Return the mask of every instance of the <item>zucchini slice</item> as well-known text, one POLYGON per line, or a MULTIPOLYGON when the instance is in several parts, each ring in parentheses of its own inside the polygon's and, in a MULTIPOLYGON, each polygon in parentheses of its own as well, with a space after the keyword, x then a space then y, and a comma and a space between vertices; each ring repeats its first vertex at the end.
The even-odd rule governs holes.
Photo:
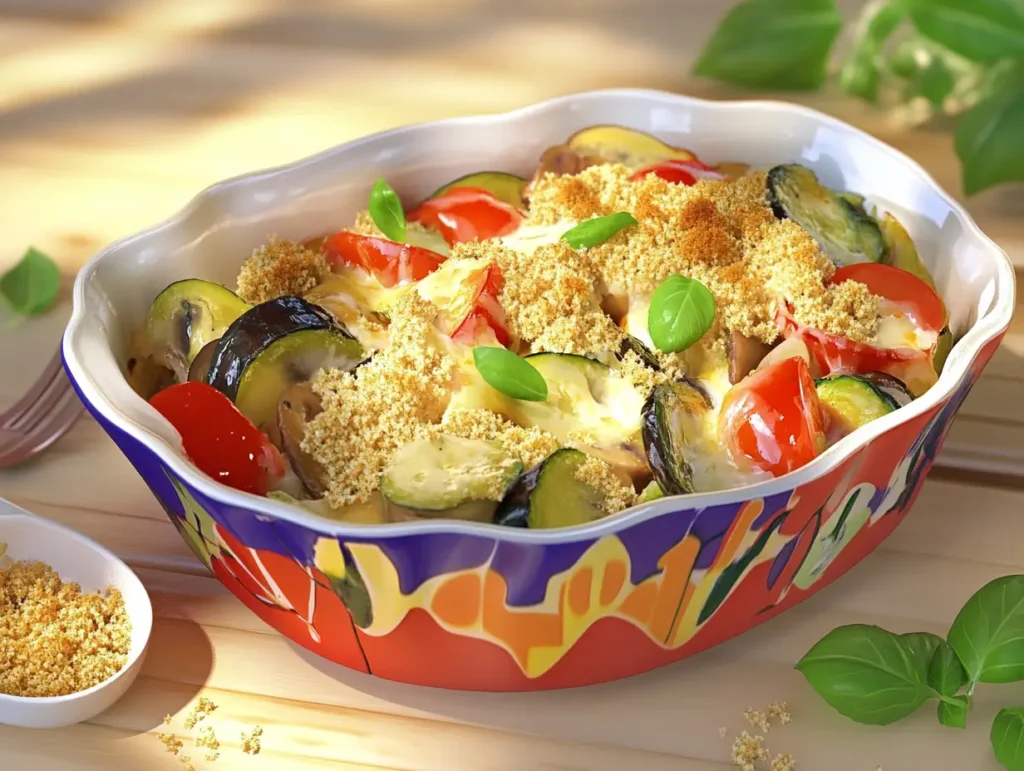
POLYGON ((179 382, 187 381, 190 365, 204 346, 220 337, 230 324, 252 307, 221 284, 198 279, 187 279, 169 284, 153 301, 146 320, 146 340, 151 353, 175 372, 179 382))
POLYGON ((932 354, 932 360, 933 366, 937 374, 941 374, 949 354, 953 346, 954 342, 953 336, 948 326, 940 332, 936 345, 932 354))
POLYGON ((660 490, 669 495, 692 493, 694 489, 692 468, 688 458, 696 441, 705 435, 707 419, 714 406, 705 391, 692 382, 684 380, 660 384, 653 389, 642 409, 642 434, 649 465, 660 490))
POLYGON ((868 372, 858 376, 868 381, 895 402, 898 407, 906 406, 912 401, 913 397, 907 385, 897 377, 884 372, 868 372))
POLYGON ((567 142, 568 147, 582 154, 597 156, 612 162, 619 162, 631 168, 637 168, 669 159, 690 160, 695 158, 694 154, 688 150, 671 146, 651 135, 637 130, 617 125, 596 125, 581 130, 572 135, 567 142))
POLYGON ((818 397, 827 408, 834 426, 838 427, 844 435, 898 409, 901 405, 894 395, 899 390, 894 384, 902 385, 897 379, 874 372, 872 377, 849 374, 834 374, 815 381, 818 397))
POLYGON ((921 279, 933 289, 935 289, 934 281, 929 271, 922 261, 914 243, 909 234, 901 223, 889 213, 885 213, 877 222, 886 248, 884 263, 904 270, 921 279))
POLYGON ((545 528, 567 527, 592 522, 606 515, 600 507, 601 494, 589 485, 577 478, 577 471, 586 459, 585 453, 572 448, 562 448, 549 455, 542 463, 519 478, 508 491, 495 512, 493 521, 499 525, 534 528, 545 528))
POLYGON ((308 381, 321 369, 351 370, 365 359, 365 350, 333 316, 322 308, 297 297, 285 296, 255 306, 230 325, 218 342, 209 366, 207 382, 227 395, 255 425, 277 421, 278 401, 285 389, 294 384, 308 381))
POLYGON ((490 521, 498 502, 492 495, 496 487, 506 490, 522 472, 522 464, 513 458, 496 442, 443 435, 435 438, 418 440, 404 445, 396 454, 382 476, 381 493, 390 504, 407 509, 420 516, 457 518, 490 521))
POLYGON ((504 172, 492 171, 486 171, 471 174, 461 177, 439 188, 429 196, 428 200, 438 197, 455 187, 473 187, 483 189, 502 201, 518 209, 524 209, 523 190, 528 180, 516 175, 504 172))
POLYGON ((885 245, 879 227, 869 216, 835 192, 820 184, 816 176, 809 168, 796 164, 787 164, 773 167, 767 174, 768 199, 777 218, 790 219, 807 231, 819 244, 835 265, 841 266, 857 263, 882 261, 885 255, 885 245))
POLYGON ((595 446, 616 446, 630 441, 640 427, 640 411, 645 397, 627 381, 618 375, 613 368, 599 361, 581 355, 558 353, 538 353, 525 357, 543 376, 548 385, 548 399, 543 402, 516 401, 508 407, 513 419, 523 425, 535 426, 550 433, 563 442, 570 440, 570 432, 576 431, 595 437, 595 446))

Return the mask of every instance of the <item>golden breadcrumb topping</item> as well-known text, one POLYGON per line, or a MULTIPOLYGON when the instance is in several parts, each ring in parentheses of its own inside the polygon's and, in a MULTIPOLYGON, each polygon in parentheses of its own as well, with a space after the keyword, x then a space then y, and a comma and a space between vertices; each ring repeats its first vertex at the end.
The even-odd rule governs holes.
POLYGON ((320 283, 329 274, 329 265, 324 254, 288 240, 280 240, 271 235, 266 244, 257 248, 243 265, 237 279, 237 294, 245 301, 255 305, 283 296, 292 295, 300 296, 320 283))
POLYGON ((157 736, 159 740, 165 747, 167 752, 173 755, 177 755, 183 746, 183 742, 172 733, 162 733, 157 736))
MULTIPOLYGON (((353 226, 347 229, 360 235, 386 238, 382 231, 378 228, 367 210, 364 210, 357 213, 353 226)), ((413 221, 407 221, 406 226, 407 237, 409 233, 436 234, 435 230, 421 223, 413 221)))
POLYGON ((247 734, 243 732, 241 735, 241 748, 244 753, 252 755, 257 755, 261 752, 260 737, 262 736, 263 730, 258 724, 247 734))
POLYGON ((614 513, 629 507, 635 502, 636 496, 634 489, 604 460, 592 455, 587 455, 585 460, 576 471, 576 478, 593 488, 601 495, 600 507, 607 513, 614 513))
MULTIPOLYGON (((712 336, 720 339, 732 329, 771 344, 777 338, 776 311, 779 294, 793 301, 795 319, 828 332, 865 340, 873 334, 878 300, 865 291, 825 289, 825 285, 835 268, 810 234, 791 221, 775 219, 767 202, 764 172, 753 172, 733 181, 700 180, 693 186, 671 184, 653 174, 632 183, 628 167, 610 164, 590 167, 574 177, 549 175, 540 180, 533 192, 528 224, 551 224, 567 218, 580 219, 622 211, 630 211, 639 222, 605 242, 578 253, 593 267, 588 278, 613 292, 646 297, 666 278, 676 273, 699 280, 711 290, 717 302, 718 323, 712 336)), ((539 249, 535 261, 549 264, 554 255, 541 255, 539 249)))
POLYGON ((0 693, 23 697, 49 697, 62 696, 85 690, 109 679, 125 665, 130 647, 131 626, 121 593, 114 587, 104 593, 83 593, 76 582, 63 582, 57 572, 44 562, 10 561, 0 557, 0 693))
POLYGON ((206 759, 209 761, 215 761, 219 756, 220 743, 216 736, 212 726, 206 725, 200 731, 199 736, 195 738, 195 744, 197 748, 206 748, 206 759))
POLYGON ((217 709, 217 705, 208 698, 203 696, 199 698, 195 704, 186 716, 184 720, 184 726, 186 730, 192 730, 197 723, 205 719, 205 717, 213 712, 217 709))
POLYGON ((629 349, 623 357, 617 368, 617 375, 629 383, 640 393, 646 395, 650 393, 656 385, 666 382, 672 379, 665 371, 656 371, 645 365, 635 351, 629 349))
POLYGON ((588 258, 561 240, 543 245, 531 253, 520 252, 494 242, 474 242, 455 245, 451 257, 474 257, 492 260, 501 268, 504 279, 504 287, 498 299, 507 316, 510 332, 529 346, 532 352, 547 351, 585 355, 618 350, 623 334, 601 308, 597 287, 597 277, 588 258))
POLYGON ((769 771, 795 771, 796 767, 796 763, 794 757, 788 753, 782 753, 775 756, 771 763, 769 771))
POLYGON ((467 439, 489 440, 498 442, 504 450, 522 463, 525 469, 534 467, 562 446, 554 436, 535 427, 526 427, 518 426, 499 414, 483 409, 449 409, 444 415, 438 431, 467 439))
POLYGON ((768 760, 769 752, 763 745, 764 737, 759 735, 751 736, 747 731, 743 731, 734 741, 732 748, 732 763, 744 771, 755 771, 755 763, 768 760))
POLYGON ((407 443, 426 435, 425 426, 440 422, 448 402, 455 362, 435 344, 436 331, 432 324, 438 309, 414 291, 401 295, 388 309, 391 319, 391 344, 354 372, 322 370, 313 382, 313 389, 322 399, 323 411, 308 424, 302 445, 325 469, 327 478, 327 500, 333 508, 364 501, 378 488, 380 476, 398 449, 407 443))

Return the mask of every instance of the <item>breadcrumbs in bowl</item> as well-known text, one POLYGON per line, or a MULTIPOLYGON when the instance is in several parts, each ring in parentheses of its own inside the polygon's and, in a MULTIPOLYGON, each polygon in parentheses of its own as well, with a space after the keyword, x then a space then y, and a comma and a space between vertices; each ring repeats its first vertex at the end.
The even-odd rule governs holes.
POLYGON ((139 579, 117 557, 80 534, 18 508, 0 499, 0 708, 0 724, 42 728, 67 726, 90 718, 112 705, 127 689, 139 672, 152 625, 152 605, 139 579))

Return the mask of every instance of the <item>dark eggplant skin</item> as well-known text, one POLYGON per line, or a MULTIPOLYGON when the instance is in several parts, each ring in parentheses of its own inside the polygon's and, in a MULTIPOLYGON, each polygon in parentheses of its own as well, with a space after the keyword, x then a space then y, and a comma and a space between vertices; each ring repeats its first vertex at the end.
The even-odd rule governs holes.
POLYGON ((685 432, 700 412, 713 409, 713 404, 707 393, 699 385, 687 379, 657 385, 646 400, 641 413, 641 431, 647 459, 655 480, 665 495, 685 494, 694 492, 691 467, 686 458, 687 446, 685 432))
POLYGON ((510 487, 496 509, 493 518, 494 524, 510 527, 527 528, 529 525, 530 495, 537 486, 544 464, 543 462, 521 475, 510 487))
POLYGON ((285 296, 256 305, 234 321, 219 340, 210 363, 206 382, 221 391, 234 401, 243 375, 250 364, 273 342, 293 332, 316 329, 331 330, 348 338, 355 339, 327 310, 296 296, 285 296))
POLYGON ((621 361, 629 351, 634 351, 644 365, 654 371, 661 371, 661 365, 656 355, 642 341, 631 335, 625 334, 617 356, 621 361))
POLYGON ((871 372, 860 375, 891 399, 900 407, 906 406, 912 401, 913 397, 906 385, 899 379, 887 373, 881 372, 871 372))
POLYGON ((188 371, 188 380, 195 382, 207 382, 209 368, 216 350, 219 338, 204 345, 193 360, 188 371))

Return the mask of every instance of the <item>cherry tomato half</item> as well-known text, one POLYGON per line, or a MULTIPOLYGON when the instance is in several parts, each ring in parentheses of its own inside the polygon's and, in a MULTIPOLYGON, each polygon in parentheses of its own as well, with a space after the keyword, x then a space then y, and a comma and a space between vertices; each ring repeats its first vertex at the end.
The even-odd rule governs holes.
POLYGON ((186 382, 173 385, 159 392, 150 399, 150 404, 166 418, 180 434, 185 454, 202 471, 214 479, 236 489, 265 496, 273 478, 284 476, 285 461, 265 435, 252 424, 222 392, 202 382, 186 382))
POLYGON ((722 180, 727 179, 724 175, 695 158, 690 160, 671 159, 658 162, 644 167, 635 172, 630 178, 631 182, 640 180, 649 174, 653 174, 671 183, 689 185, 693 185, 700 179, 722 180))
POLYGON ((719 438, 734 462, 741 468, 753 466, 779 476, 803 466, 823 451, 826 447, 824 414, 808 366, 802 358, 794 357, 781 360, 753 373, 731 389, 725 396, 719 417, 719 438))
POLYGON ((449 245, 476 240, 483 240, 510 234, 518 229, 523 219, 523 213, 483 189, 472 187, 454 187, 437 197, 428 200, 407 214, 407 220, 420 223, 436 229, 449 245))
POLYGON ((814 376, 819 377, 835 372, 857 373, 884 372, 902 380, 915 397, 923 393, 938 380, 929 351, 911 347, 889 348, 876 346, 856 341, 805 326, 794 319, 787 304, 781 303, 776 320, 784 338, 796 337, 805 343, 811 355, 811 369, 814 376))
POLYGON ((936 292, 924 281, 906 270, 878 263, 863 263, 845 266, 837 269, 829 283, 836 284, 851 280, 864 284, 874 294, 887 300, 906 315, 917 327, 930 332, 939 333, 945 325, 946 315, 944 304, 936 292))
POLYGON ((488 270, 487 277, 483 283, 474 301, 472 309, 465 319, 453 332, 452 338, 464 342, 479 341, 481 334, 489 328, 498 342, 503 346, 507 346, 510 340, 505 312, 499 303, 498 298, 504 285, 503 276, 498 264, 492 264, 488 270))
POLYGON ((374 275, 383 287, 391 287, 401 282, 418 281, 437 269, 445 260, 444 256, 430 250, 377 237, 360 235, 349 231, 341 231, 330 236, 323 242, 323 250, 334 266, 345 264, 361 267, 374 275))

